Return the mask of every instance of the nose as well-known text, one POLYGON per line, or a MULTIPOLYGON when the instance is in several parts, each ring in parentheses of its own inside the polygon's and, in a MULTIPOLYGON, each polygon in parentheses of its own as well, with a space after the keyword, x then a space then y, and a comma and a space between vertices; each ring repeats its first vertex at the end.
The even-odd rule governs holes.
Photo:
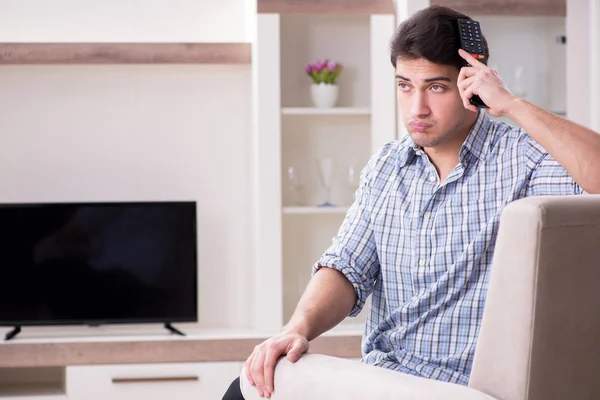
POLYGON ((410 111, 412 116, 427 116, 430 112, 430 108, 429 110, 426 94, 415 91, 411 99, 411 104, 410 111))

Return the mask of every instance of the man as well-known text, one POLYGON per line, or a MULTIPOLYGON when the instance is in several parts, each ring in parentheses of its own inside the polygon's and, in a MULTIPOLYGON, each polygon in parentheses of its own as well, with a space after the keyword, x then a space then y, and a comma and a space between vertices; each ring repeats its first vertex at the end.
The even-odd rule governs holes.
MULTIPOLYGON (((543 110, 515 96, 506 89, 497 73, 458 48, 454 25, 457 18, 466 16, 447 8, 432 6, 417 13, 400 25, 391 47, 391 60, 396 70, 397 94, 408 136, 386 145, 372 157, 362 172, 356 198, 332 244, 313 268, 314 275, 293 316, 281 333, 257 346, 246 362, 247 379, 262 396, 269 397, 277 389, 273 387, 274 363, 283 354, 294 363, 308 348, 311 340, 338 324, 348 315, 358 315, 370 293, 372 297, 363 343, 363 362, 405 373, 464 385, 468 383, 487 290, 488 280, 501 211, 509 202, 529 196, 600 193, 600 137, 597 133, 543 110), (489 107, 486 112, 471 105, 468 99, 476 93, 489 107), (523 129, 490 119, 488 115, 509 117, 523 129), (472 66, 463 67, 465 60, 472 66)), ((238 388, 235 381, 224 399, 233 399, 238 388)))

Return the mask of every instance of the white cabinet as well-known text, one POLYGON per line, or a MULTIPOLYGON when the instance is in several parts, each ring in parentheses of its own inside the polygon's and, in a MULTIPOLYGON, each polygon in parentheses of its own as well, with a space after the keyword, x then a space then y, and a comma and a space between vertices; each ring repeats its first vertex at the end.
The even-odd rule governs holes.
POLYGON ((168 399, 187 400, 217 399, 221 398, 231 383, 239 374, 243 366, 243 362, 208 362, 204 363, 146 364, 83 366, 69 366, 66 373, 67 393, 69 400, 162 400, 168 399))

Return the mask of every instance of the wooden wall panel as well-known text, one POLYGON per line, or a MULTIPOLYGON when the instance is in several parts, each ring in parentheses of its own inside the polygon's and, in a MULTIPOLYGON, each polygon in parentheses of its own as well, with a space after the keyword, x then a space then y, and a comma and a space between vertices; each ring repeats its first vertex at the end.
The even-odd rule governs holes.
POLYGON ((257 0, 258 13, 300 14, 395 14, 394 0, 257 0))
POLYGON ((251 43, 245 43, 0 43, 0 64, 249 64, 251 60, 251 43))

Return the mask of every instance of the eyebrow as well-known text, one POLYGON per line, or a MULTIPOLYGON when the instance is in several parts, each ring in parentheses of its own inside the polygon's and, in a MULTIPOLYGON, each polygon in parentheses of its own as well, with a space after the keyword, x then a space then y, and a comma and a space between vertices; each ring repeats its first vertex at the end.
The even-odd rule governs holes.
MULTIPOLYGON (((437 81, 444 81, 451 82, 450 78, 443 76, 435 76, 437 77, 427 78, 423 80, 426 83, 437 81)), ((408 82, 412 81, 408 78, 404 77, 400 75, 395 75, 396 79, 400 79, 408 82)))

